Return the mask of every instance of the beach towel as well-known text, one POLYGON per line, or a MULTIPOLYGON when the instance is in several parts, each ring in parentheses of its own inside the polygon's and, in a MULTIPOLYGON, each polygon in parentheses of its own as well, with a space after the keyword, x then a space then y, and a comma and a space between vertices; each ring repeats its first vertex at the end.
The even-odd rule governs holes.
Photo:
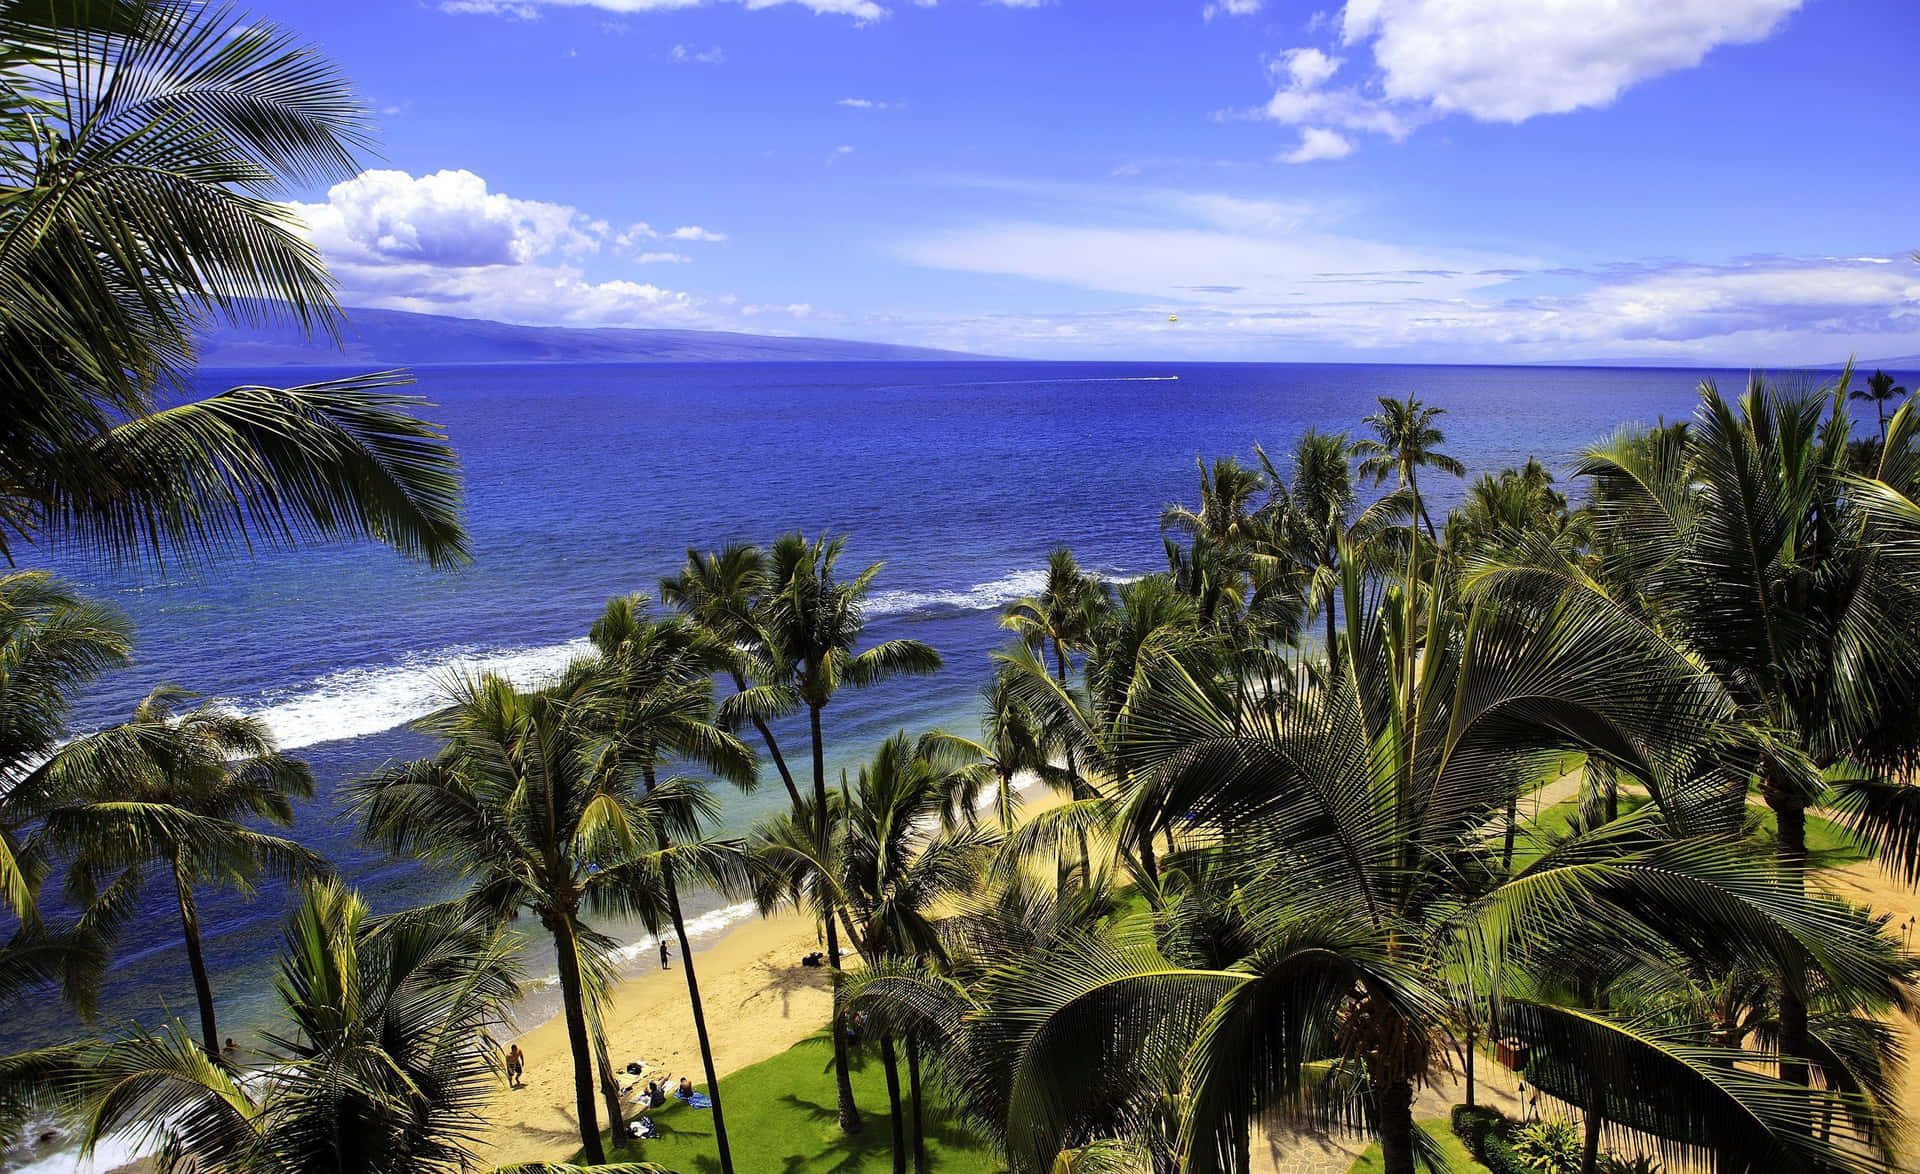
POLYGON ((708 1096, 696 1092, 685 1098, 684 1103, 692 1108, 701 1109, 710 1108, 712 1103, 708 1096))

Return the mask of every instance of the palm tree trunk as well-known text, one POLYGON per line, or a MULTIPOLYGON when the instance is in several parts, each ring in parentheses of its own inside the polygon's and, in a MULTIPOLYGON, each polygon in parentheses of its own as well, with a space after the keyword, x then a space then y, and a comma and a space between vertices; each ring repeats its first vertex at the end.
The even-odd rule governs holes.
POLYGON ((906 1038, 906 1048, 910 1089, 913 1162, 915 1174, 927 1174, 928 1163, 926 1154, 919 1044, 916 1036, 909 1034, 906 1038))
MULTIPOLYGON (((797 814, 803 807, 802 799, 790 769, 770 729, 764 720, 756 716, 750 719, 752 724, 761 737, 789 795, 793 808, 797 814)), ((736 671, 730 675, 737 692, 744 692, 747 686, 744 677, 736 671)))
POLYGON ((891 1034, 882 1036, 881 1047, 891 1109, 892 1174, 906 1174, 907 1158, 907 1141, 905 1135, 905 1114, 900 1089, 897 1054, 891 1034))
MULTIPOLYGON (((1780 1063, 1780 1079, 1800 1085, 1809 1084, 1810 1072, 1804 1057, 1808 1056, 1809 1047, 1803 966, 1797 958, 1787 960, 1782 977, 1779 1019, 1779 1043, 1782 1056, 1796 1058, 1780 1063)), ((1805 824, 1805 803, 1791 783, 1777 785, 1768 779, 1763 785, 1764 797, 1775 815, 1777 832, 1777 860, 1790 885, 1803 890, 1806 859, 1805 824)))
POLYGON ((209 1057, 218 1058, 221 1054, 221 1042, 218 1034, 209 976, 202 951, 202 944, 190 872, 182 860, 176 858, 175 865, 176 892, 182 921, 183 936, 194 982, 203 1037, 203 1045, 209 1057))
POLYGON ((720 1081, 716 1071, 695 969, 694 958, 686 934, 672 863, 668 860, 662 868, 672 922, 680 949, 682 966, 686 979, 698 1044, 700 1048, 714 1123, 721 1174, 733 1174, 733 1167, 723 1111, 720 1081))
POLYGON ((1517 785, 1510 796, 1507 813, 1502 854, 1502 873, 1511 873, 1516 833, 1520 793, 1517 785))
MULTIPOLYGON (((844 1133, 855 1134, 861 1131, 862 1125, 851 1086, 846 1039, 837 1015, 830 1025, 833 1046, 839 1126, 844 1133)), ((829 813, 824 775, 824 753, 820 706, 809 706, 817 843, 824 857, 830 843, 829 813)), ((832 897, 822 894, 827 907, 823 915, 829 965, 837 988, 840 971, 839 937, 832 897)))
POLYGON ((1477 1038, 1477 1024, 1470 1021, 1467 1025, 1463 1060, 1465 1089, 1465 1104, 1469 1109, 1476 1106, 1475 1057, 1477 1038))
POLYGON ((1402 1079, 1382 1087, 1379 1094, 1379 1125, 1382 1150, 1382 1167, 1384 1174, 1415 1174, 1414 1146, 1412 1132, 1414 1128, 1411 1109, 1413 1094, 1411 1082, 1402 1079))
POLYGON ((600 1084, 601 1094, 605 1104, 609 1129, 615 1149, 625 1149, 628 1143, 618 1081, 609 1056, 604 1030, 597 1025, 592 1033, 595 1053, 595 1062, 600 1084))
POLYGON ((1602 1111, 1603 1101, 1602 1086, 1597 1074, 1589 1073, 1593 1085, 1585 1115, 1585 1135, 1580 1174, 1597 1174, 1599 1142, 1604 1119, 1602 1111))
MULTIPOLYGON (((1063 692, 1068 689, 1067 660, 1063 645, 1057 639, 1053 643, 1057 680, 1063 692)), ((1072 746, 1070 742, 1065 746, 1066 765, 1074 799, 1082 798, 1080 782, 1072 746)), ((1084 829, 1078 835, 1084 884, 1090 885, 1090 855, 1084 829)))
POLYGON ((548 927, 553 936, 569 1042, 573 1059, 576 1109, 585 1165, 605 1164, 605 1154, 594 1101, 592 1049, 587 1026, 577 944, 571 920, 563 915, 550 915, 548 927))
POLYGON ((1418 515, 1423 522, 1429 534, 1431 540, 1437 544, 1437 531, 1428 513, 1417 485, 1417 475, 1413 466, 1408 465, 1408 483, 1418 515))

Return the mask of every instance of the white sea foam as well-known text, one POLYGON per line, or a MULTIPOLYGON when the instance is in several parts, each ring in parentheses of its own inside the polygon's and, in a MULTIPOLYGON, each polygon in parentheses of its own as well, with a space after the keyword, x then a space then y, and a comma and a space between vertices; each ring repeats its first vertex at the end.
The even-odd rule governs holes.
POLYGON ((870 616, 896 615, 934 607, 958 610, 991 610, 1044 590, 1047 572, 1043 569, 1029 569, 1010 573, 1000 578, 961 590, 939 591, 890 590, 874 592, 867 601, 866 614, 870 616))
MULTIPOLYGON (((584 638, 563 643, 515 649, 489 649, 460 646, 409 655, 396 664, 349 668, 330 673, 307 684, 250 698, 223 698, 233 710, 265 719, 283 748, 294 749, 337 740, 363 737, 390 730, 430 713, 442 699, 448 682, 457 675, 486 671, 501 672, 519 685, 533 685, 560 672, 570 660, 590 649, 584 638)), ((1045 570, 1029 568, 960 590, 938 591, 882 590, 869 597, 867 611, 870 616, 900 615, 925 609, 992 610, 1045 588, 1045 570)))
POLYGON ((588 643, 581 639, 559 644, 509 650, 484 650, 463 646, 410 656, 394 665, 345 669, 327 674, 306 685, 248 699, 224 699, 234 710, 266 720, 282 747, 289 749, 380 733, 430 713, 442 701, 448 682, 459 675, 488 671, 502 673, 519 685, 533 685, 562 671, 570 660, 588 650, 588 643))

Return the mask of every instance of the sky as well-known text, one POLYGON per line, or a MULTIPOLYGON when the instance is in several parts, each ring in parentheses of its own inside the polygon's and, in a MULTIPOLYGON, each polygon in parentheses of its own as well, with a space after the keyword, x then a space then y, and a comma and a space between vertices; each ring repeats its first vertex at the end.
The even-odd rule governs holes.
POLYGON ((1914 0, 777 0, 256 0, 250 12, 309 38, 352 76, 380 131, 357 177, 293 195, 349 304, 525 323, 695 328, 869 339, 1042 359, 1509 362, 1621 359, 1788 366, 1920 352, 1920 87, 1910 72, 1920 21, 1914 0))

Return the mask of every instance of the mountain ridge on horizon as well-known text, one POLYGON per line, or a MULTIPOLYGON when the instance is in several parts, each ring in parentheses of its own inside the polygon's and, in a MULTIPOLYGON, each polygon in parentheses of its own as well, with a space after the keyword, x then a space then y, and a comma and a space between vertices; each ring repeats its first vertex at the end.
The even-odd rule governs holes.
POLYGON ((294 325, 242 326, 221 323, 207 330, 200 339, 199 366, 208 369, 374 364, 396 366, 447 364, 598 362, 888 361, 953 361, 997 358, 964 352, 851 340, 663 328, 528 326, 483 319, 349 306, 341 346, 307 338, 294 325))

